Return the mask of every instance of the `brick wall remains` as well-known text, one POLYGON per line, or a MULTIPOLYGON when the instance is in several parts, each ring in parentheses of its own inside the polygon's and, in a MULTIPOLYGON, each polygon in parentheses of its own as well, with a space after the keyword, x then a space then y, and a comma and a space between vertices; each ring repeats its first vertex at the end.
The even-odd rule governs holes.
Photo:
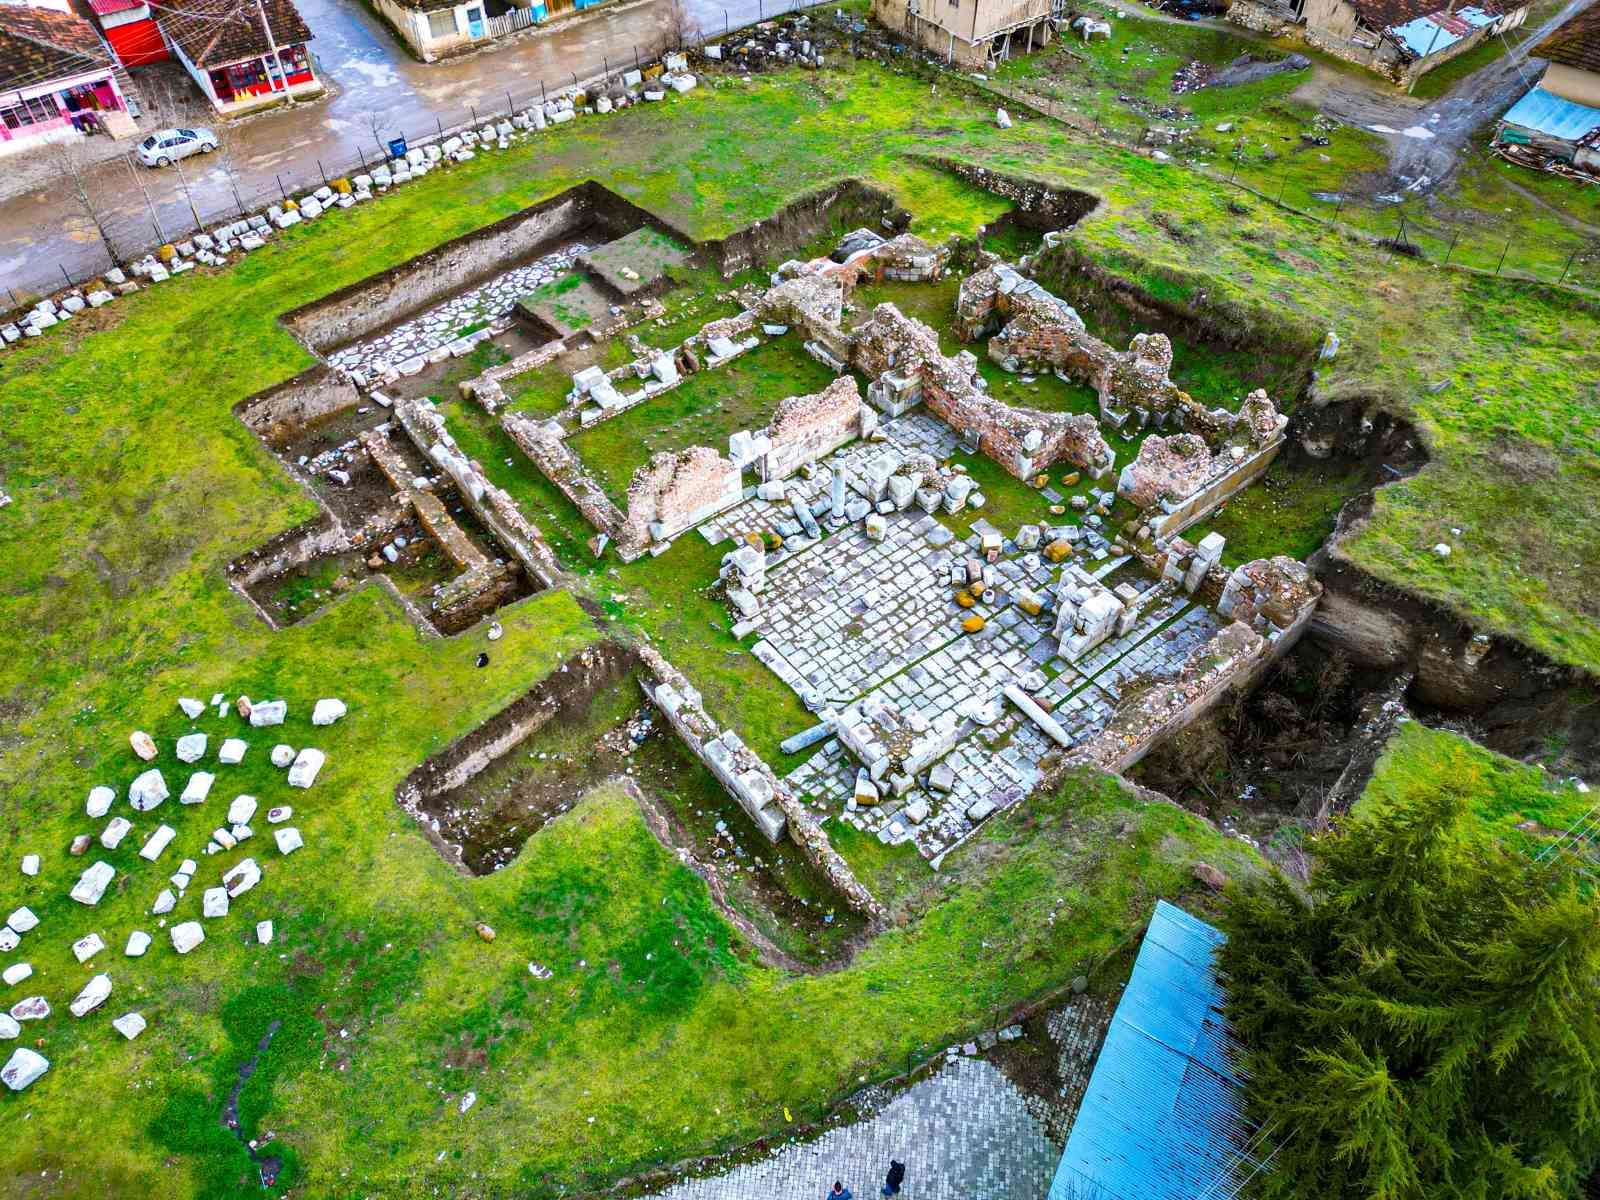
POLYGON ((674 535, 743 499, 740 468, 710 447, 698 446, 675 452, 659 452, 633 474, 627 491, 627 513, 618 532, 619 551, 625 556, 649 545, 669 541, 674 535))
POLYGON ((820 393, 787 398, 780 403, 771 422, 762 433, 770 440, 770 448, 755 462, 762 480, 784 479, 805 463, 814 462, 865 433, 864 422, 875 426, 875 415, 863 404, 859 386, 853 374, 837 377, 820 393))

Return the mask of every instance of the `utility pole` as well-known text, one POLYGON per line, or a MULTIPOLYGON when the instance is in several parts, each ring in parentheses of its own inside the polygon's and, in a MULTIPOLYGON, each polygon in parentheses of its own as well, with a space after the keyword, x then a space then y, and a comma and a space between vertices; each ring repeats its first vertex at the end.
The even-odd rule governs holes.
POLYGON ((263 0, 255 0, 258 14, 274 60, 277 65, 284 92, 284 98, 287 105, 292 106, 294 102, 289 90, 287 76, 276 41, 267 18, 264 7, 263 0))

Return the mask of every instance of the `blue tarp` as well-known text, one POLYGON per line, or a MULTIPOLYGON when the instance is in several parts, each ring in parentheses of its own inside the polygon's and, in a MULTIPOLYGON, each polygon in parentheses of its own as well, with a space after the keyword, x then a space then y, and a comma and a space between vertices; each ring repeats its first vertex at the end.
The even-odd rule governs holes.
POLYGON ((1153 914, 1129 982, 1110 1025, 1049 1194, 1049 1200, 1191 1200, 1204 1194, 1229 1195, 1238 1179, 1248 1133, 1242 1114, 1242 1084, 1232 1060, 1238 1051, 1222 1020, 1223 991, 1214 971, 1213 954, 1226 938, 1214 927, 1163 901, 1153 914))
POLYGON ((1504 116, 1503 123, 1566 141, 1575 142, 1585 134, 1600 126, 1600 110, 1564 99, 1535 86, 1522 97, 1504 116))

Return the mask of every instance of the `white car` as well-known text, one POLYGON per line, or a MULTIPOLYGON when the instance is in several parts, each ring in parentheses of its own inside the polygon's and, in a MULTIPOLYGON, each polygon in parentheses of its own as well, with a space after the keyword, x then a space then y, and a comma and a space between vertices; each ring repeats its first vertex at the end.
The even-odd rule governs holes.
POLYGON ((209 153, 218 148, 219 143, 215 134, 210 129, 170 128, 155 132, 143 140, 138 147, 138 154, 144 165, 151 168, 170 165, 174 161, 196 153, 209 153))

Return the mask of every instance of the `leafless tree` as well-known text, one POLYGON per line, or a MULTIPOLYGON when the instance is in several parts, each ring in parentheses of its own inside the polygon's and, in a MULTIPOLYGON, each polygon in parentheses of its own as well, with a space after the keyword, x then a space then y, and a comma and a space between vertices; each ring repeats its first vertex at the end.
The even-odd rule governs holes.
POLYGON ((698 44, 702 38, 702 30, 686 0, 665 0, 662 10, 663 31, 661 39, 663 53, 698 44))
POLYGON ((108 208, 101 195, 103 185, 95 181, 90 170, 95 158, 84 137, 74 134, 69 139, 51 143, 46 151, 51 169, 62 189, 73 201, 81 213, 92 224, 112 266, 119 265, 123 258, 108 227, 108 208))

